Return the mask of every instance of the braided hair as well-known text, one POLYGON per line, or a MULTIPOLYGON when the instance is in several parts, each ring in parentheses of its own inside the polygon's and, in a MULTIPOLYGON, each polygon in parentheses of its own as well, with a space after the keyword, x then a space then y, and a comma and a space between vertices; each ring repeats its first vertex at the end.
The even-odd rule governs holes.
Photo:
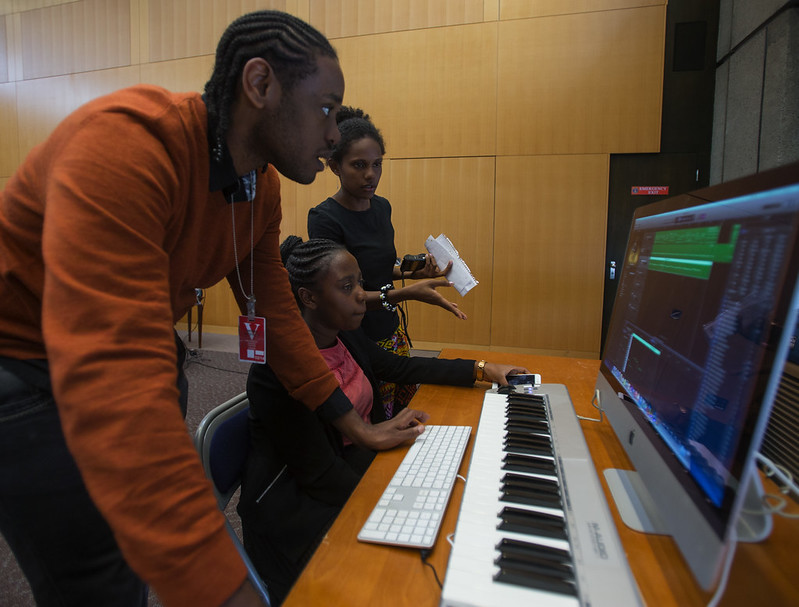
POLYGON ((237 94, 239 82, 245 63, 255 57, 261 57, 269 63, 283 88, 289 90, 299 81, 313 74, 317 70, 316 60, 320 55, 337 59, 336 52, 324 35, 310 25, 296 17, 280 11, 264 10, 245 14, 231 23, 223 34, 217 47, 213 72, 204 89, 209 118, 209 141, 217 147, 224 139, 230 125, 232 104, 237 94))
POLYGON ((300 309, 304 308, 299 298, 299 288, 304 287, 312 290, 317 288, 317 281, 328 271, 333 255, 339 251, 346 251, 346 247, 342 244, 331 240, 319 238, 303 242, 301 237, 294 235, 289 235, 280 246, 280 250, 282 261, 288 272, 293 293, 300 309))
POLYGON ((340 164, 354 142, 358 141, 365 137, 370 137, 379 144, 381 154, 385 155, 385 144, 381 133, 371 121, 369 115, 364 113, 363 109, 346 106, 342 106, 336 114, 336 120, 340 134, 340 139, 333 149, 330 159, 340 164))

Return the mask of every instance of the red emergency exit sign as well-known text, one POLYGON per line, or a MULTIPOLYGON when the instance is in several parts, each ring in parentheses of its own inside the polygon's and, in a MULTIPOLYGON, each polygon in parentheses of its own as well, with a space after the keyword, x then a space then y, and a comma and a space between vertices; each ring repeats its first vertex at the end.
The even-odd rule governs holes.
POLYGON ((631 195, 668 195, 669 191, 669 186, 633 186, 631 189, 631 195))

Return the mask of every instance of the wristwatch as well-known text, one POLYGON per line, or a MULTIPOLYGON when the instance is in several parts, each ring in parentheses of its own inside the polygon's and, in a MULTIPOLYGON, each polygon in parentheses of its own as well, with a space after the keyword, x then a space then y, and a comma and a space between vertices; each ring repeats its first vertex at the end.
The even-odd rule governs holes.
POLYGON ((486 361, 482 360, 477 363, 478 376, 476 378, 477 381, 485 381, 485 369, 486 361))

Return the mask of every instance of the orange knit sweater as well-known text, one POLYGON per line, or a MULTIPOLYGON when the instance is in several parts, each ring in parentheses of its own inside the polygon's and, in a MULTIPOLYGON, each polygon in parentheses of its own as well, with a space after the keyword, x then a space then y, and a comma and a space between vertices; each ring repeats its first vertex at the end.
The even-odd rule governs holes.
MULTIPOLYGON (((218 605, 240 585, 246 572, 230 540, 177 405, 176 356, 172 328, 192 304, 195 287, 209 287, 228 275, 239 292, 235 269, 231 207, 220 192, 209 193, 209 164, 205 105, 198 94, 173 94, 157 87, 137 86, 94 100, 67 117, 44 143, 33 150, 0 194, 0 356, 22 359, 46 358, 66 438, 91 495, 113 529, 127 561, 168 605, 218 605)), ((281 214, 277 172, 272 167, 258 176, 254 215, 254 271, 258 314, 267 317, 267 359, 295 398, 314 408, 327 399, 338 385, 326 366, 298 312, 278 251, 281 214)), ((249 290, 250 250, 250 203, 236 203, 236 238, 243 282, 249 290)))

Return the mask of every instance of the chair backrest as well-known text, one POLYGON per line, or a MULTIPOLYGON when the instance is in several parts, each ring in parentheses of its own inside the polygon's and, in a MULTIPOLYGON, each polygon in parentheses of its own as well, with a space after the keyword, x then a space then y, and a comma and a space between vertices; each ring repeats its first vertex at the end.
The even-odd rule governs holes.
MULTIPOLYGON (((212 483, 219 507, 223 512, 240 485, 249 449, 249 436, 248 425, 249 403, 245 392, 212 409, 201 421, 195 434, 194 442, 200 456, 206 474, 212 483)), ((248 570, 248 577, 267 605, 271 604, 265 584, 256 571, 231 523, 227 520, 227 528, 248 570)))
POLYGON ((245 392, 216 407, 203 418, 195 434, 195 445, 200 455, 202 463, 208 477, 212 481, 220 508, 225 508, 240 484, 249 449, 248 416, 250 406, 245 392))

